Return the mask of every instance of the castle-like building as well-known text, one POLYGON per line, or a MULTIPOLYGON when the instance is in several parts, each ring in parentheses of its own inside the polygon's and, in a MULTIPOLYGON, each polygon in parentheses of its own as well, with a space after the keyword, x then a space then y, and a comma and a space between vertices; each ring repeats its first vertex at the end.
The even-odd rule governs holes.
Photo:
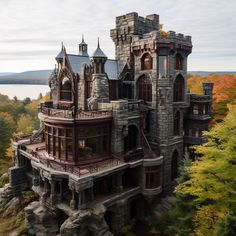
MULTIPOLYGON (((99 44, 93 54, 89 56, 87 50, 88 46, 83 39, 79 46, 79 51, 77 55, 68 54, 64 46, 56 57, 57 65, 49 80, 51 100, 40 105, 38 115, 42 127, 31 136, 17 137, 13 140, 15 166, 10 169, 10 183, 12 191, 16 193, 28 187, 33 189, 40 197, 40 204, 31 209, 31 217, 25 217, 32 232, 35 228, 39 208, 47 209, 54 223, 54 229, 43 229, 50 235, 116 235, 125 223, 134 218, 143 220, 162 197, 173 189, 185 147, 202 143, 206 140, 202 135, 202 131, 207 129, 211 116, 212 91, 213 85, 209 83, 203 83, 203 95, 190 94, 187 90, 187 58, 192 50, 191 37, 171 31, 167 32, 163 31, 157 14, 149 15, 144 18, 135 13, 130 13, 116 18, 116 28, 111 30, 111 37, 115 44, 116 60, 108 59, 99 44)), ((26 215, 30 212, 28 208, 26 215)))

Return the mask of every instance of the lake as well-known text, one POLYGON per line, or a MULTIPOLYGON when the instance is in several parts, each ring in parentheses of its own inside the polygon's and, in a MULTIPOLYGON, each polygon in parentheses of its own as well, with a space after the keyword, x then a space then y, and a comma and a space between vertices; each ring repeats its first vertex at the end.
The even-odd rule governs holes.
POLYGON ((44 85, 18 84, 0 84, 0 93, 6 95, 11 99, 15 96, 20 100, 22 100, 27 97, 28 97, 31 99, 36 99, 38 98, 40 93, 42 93, 42 95, 45 95, 48 91, 49 93, 50 89, 48 85, 44 85))

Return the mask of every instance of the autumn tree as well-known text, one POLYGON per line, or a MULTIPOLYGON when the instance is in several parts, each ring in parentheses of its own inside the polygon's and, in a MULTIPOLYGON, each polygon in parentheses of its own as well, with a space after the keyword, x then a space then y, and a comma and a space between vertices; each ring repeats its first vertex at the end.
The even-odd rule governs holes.
POLYGON ((227 105, 228 103, 235 104, 236 104, 236 75, 230 74, 216 75, 218 74, 209 74, 209 75, 205 77, 197 75, 191 76, 190 74, 188 77, 188 87, 191 92, 192 93, 201 94, 203 93, 202 88, 202 83, 205 82, 210 82, 214 83, 213 96, 213 119, 212 123, 215 124, 213 123, 221 122, 227 113, 228 112, 227 105))
POLYGON ((236 203, 236 134, 236 106, 230 105, 228 114, 221 123, 215 125, 210 131, 205 133, 208 137, 208 142, 202 146, 197 147, 196 150, 202 157, 200 158, 191 165, 188 170, 188 174, 189 178, 177 186, 175 192, 175 199, 173 205, 178 200, 179 202, 177 206, 182 204, 182 211, 180 208, 174 215, 173 213, 176 209, 176 204, 170 212, 170 224, 166 227, 168 235, 185 235, 180 232, 180 228, 187 230, 193 235, 219 235, 226 236, 235 235, 236 203), (187 208, 190 213, 185 213, 187 208), (174 226, 179 225, 179 228, 174 226))

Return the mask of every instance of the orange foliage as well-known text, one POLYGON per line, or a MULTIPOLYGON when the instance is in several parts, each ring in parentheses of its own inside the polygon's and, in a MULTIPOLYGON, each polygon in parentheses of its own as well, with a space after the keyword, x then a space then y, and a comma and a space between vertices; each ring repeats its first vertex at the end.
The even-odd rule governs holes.
POLYGON ((205 77, 204 77, 196 75, 194 76, 190 76, 188 79, 188 87, 191 93, 202 94, 202 83, 205 82, 210 82, 214 83, 213 96, 213 123, 222 121, 228 110, 227 109, 227 103, 236 104, 236 76, 235 74, 229 75, 231 74, 223 74, 221 75, 211 74, 205 77))
POLYGON ((202 94, 202 82, 213 82, 214 84, 213 94, 214 93, 213 99, 214 97, 214 102, 218 103, 221 102, 226 101, 230 103, 235 103, 236 101, 236 75, 225 74, 221 75, 211 74, 206 77, 202 77, 197 75, 195 76, 191 76, 188 80, 188 86, 191 92, 193 93, 202 94))

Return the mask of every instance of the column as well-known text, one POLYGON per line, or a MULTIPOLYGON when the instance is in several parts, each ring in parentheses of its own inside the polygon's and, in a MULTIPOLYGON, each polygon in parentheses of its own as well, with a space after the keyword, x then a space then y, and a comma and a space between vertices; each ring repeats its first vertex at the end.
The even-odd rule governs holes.
POLYGON ((70 206, 72 210, 75 210, 76 208, 77 203, 76 205, 75 194, 75 190, 74 189, 70 190, 72 191, 72 198, 70 202, 70 206))

